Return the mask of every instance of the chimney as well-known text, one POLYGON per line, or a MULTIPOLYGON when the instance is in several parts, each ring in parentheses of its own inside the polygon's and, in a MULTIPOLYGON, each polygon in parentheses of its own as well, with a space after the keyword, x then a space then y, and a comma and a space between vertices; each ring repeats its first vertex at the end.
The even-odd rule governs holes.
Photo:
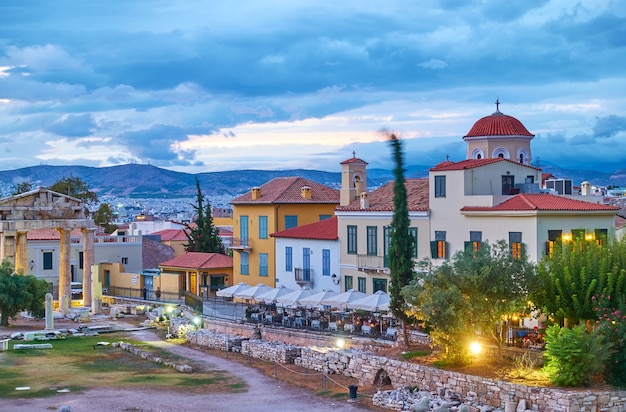
POLYGON ((251 190, 251 199, 254 200, 258 200, 261 196, 261 191, 260 187, 253 187, 251 190))
POLYGON ((368 192, 362 192, 360 195, 360 207, 361 209, 365 209, 369 208, 368 192))
POLYGON ((311 187, 307 186, 303 186, 302 188, 301 186, 301 195, 303 199, 305 199, 310 200, 312 195, 311 191, 311 187))

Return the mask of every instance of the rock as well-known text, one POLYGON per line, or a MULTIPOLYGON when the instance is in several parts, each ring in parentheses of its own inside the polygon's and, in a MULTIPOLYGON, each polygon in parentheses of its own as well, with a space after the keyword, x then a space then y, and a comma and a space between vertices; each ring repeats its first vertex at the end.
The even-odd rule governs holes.
POLYGON ((424 397, 414 404, 412 406, 410 409, 410 412, 428 412, 430 409, 430 400, 428 397, 424 397))

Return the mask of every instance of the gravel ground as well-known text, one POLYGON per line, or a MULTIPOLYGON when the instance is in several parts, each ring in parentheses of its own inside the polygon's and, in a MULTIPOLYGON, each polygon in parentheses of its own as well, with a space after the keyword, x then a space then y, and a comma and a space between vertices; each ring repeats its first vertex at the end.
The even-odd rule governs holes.
MULTIPOLYGON (((66 393, 47 398, 33 399, 0 399, 0 411, 22 412, 53 411, 65 406, 70 406, 72 412, 89 412, 112 411, 141 412, 172 411, 180 412, 203 411, 226 412, 251 411, 258 412, 307 411, 316 412, 337 411, 341 412, 371 410, 360 402, 371 402, 364 399, 351 403, 344 400, 336 401, 315 396, 303 389, 292 386, 265 376, 253 368, 196 350, 188 347, 176 345, 162 341, 150 329, 136 332, 138 339, 148 341, 178 355, 203 364, 207 370, 225 370, 245 381, 249 387, 247 393, 194 395, 158 390, 143 390, 105 389, 91 390, 81 393, 66 393)), ((12 331, 20 330, 14 327, 12 331)))

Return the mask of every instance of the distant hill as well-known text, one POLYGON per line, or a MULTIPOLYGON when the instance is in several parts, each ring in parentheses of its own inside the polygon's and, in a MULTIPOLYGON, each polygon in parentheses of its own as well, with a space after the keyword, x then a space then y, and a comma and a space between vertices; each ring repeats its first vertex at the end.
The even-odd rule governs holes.
MULTIPOLYGON (((71 176, 83 179, 98 196, 149 198, 178 197, 192 197, 196 194, 195 179, 197 175, 203 190, 210 196, 215 195, 235 196, 244 193, 254 186, 259 186, 276 177, 298 176, 339 189, 341 182, 341 171, 333 172, 299 169, 277 171, 261 170, 246 170, 192 174, 167 170, 151 165, 127 164, 118 166, 100 168, 83 166, 54 166, 42 165, 12 170, 0 171, 0 190, 3 196, 9 195, 14 185, 24 181, 32 182, 36 186, 50 186, 62 178, 71 176)), ((571 178, 576 186, 585 180, 597 185, 626 186, 626 170, 619 170, 613 173, 608 173, 581 170, 577 171, 561 169, 553 165, 544 165, 543 170, 558 177, 571 178)), ((375 188, 393 179, 393 170, 370 168, 368 172, 368 186, 375 188)), ((429 166, 417 165, 406 167, 406 178, 427 177, 429 166)))

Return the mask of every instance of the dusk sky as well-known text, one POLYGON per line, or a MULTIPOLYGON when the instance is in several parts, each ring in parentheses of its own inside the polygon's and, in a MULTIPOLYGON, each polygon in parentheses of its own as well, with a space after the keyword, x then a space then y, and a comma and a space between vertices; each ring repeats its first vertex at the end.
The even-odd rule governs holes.
POLYGON ((532 142, 533 160, 569 168, 609 171, 626 167, 626 12, 623 0, 574 0, 306 1, 175 1, 145 0, 121 1, 41 1, 3 0, 0 6, 0 170, 44 164, 59 165, 111 166, 135 162, 191 173, 245 169, 312 169, 340 171, 339 163, 355 154, 374 167, 392 168, 391 151, 381 130, 395 131, 403 140, 407 165, 434 165, 449 156, 454 161, 465 159, 464 136, 478 119, 494 112, 499 98, 501 111, 518 119, 536 136, 532 142))

